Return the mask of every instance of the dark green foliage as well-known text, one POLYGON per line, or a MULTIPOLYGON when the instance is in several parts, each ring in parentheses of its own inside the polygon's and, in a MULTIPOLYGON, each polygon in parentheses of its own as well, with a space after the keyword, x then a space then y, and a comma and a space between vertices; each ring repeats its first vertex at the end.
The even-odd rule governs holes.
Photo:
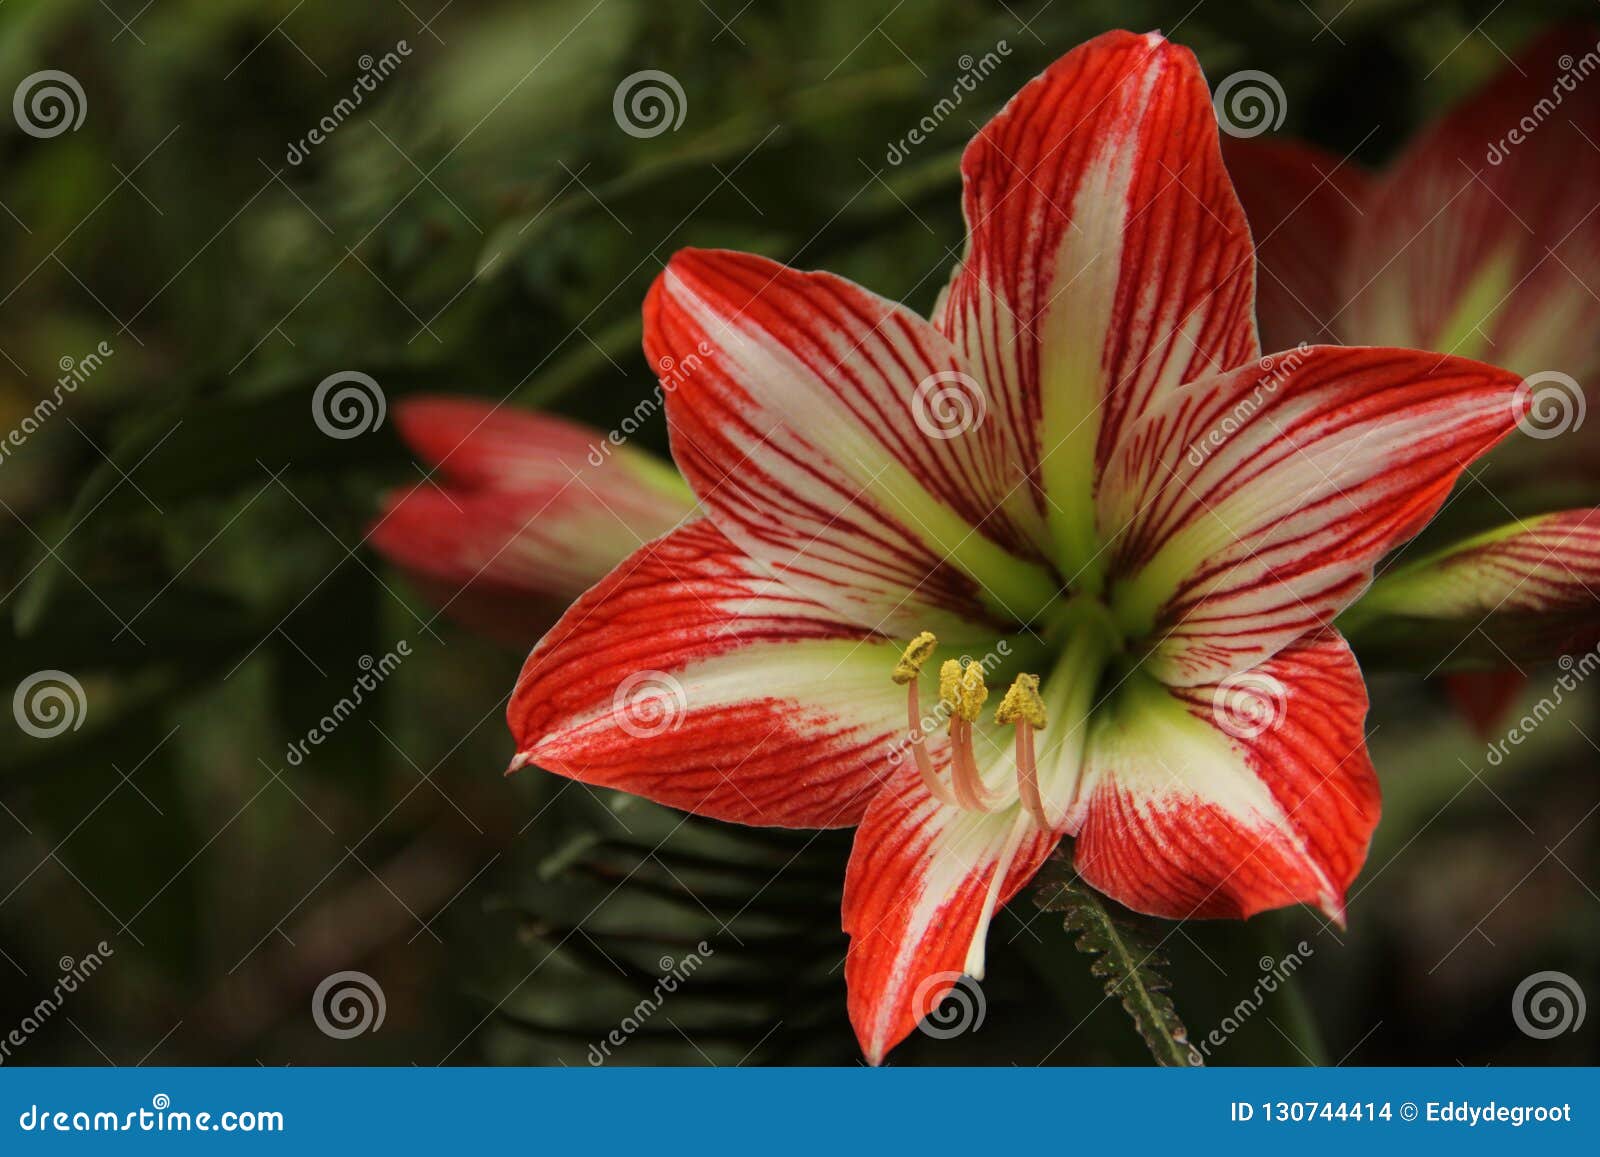
POLYGON ((1075 937, 1076 949, 1093 958, 1090 971, 1103 980, 1106 997, 1119 1000, 1158 1064, 1176 1066, 1202 1064, 1199 1054, 1189 1046, 1188 1034, 1170 995, 1171 983, 1164 974, 1170 963, 1160 947, 1174 926, 1135 916, 1086 885, 1063 859, 1057 858, 1040 874, 1034 900, 1045 911, 1063 913, 1063 928, 1075 937))

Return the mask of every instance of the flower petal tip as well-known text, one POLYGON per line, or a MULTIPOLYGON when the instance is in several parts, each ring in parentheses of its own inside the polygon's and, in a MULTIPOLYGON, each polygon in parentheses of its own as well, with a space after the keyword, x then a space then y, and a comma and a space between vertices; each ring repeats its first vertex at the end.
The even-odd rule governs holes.
POLYGON ((437 467, 462 437, 493 412, 493 404, 470 397, 441 394, 416 394, 396 401, 391 408, 392 420, 402 442, 428 464, 437 467))
POLYGON ((899 1042, 888 1040, 881 1026, 872 1026, 858 1021, 852 1009, 852 1026, 863 1060, 868 1067, 881 1068, 889 1049, 899 1042))
POLYGON ((1489 745, 1504 732, 1504 724, 1528 678, 1519 669, 1450 672, 1441 676, 1443 686, 1457 714, 1479 741, 1489 745))
POLYGON ((1319 898, 1318 907, 1329 920, 1342 932, 1347 930, 1348 924, 1346 903, 1344 897, 1328 893, 1319 898))

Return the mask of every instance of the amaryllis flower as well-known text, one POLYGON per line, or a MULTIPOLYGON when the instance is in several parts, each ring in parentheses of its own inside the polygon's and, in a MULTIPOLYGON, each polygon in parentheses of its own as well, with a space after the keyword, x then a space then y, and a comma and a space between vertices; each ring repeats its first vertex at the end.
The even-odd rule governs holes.
MULTIPOLYGON (((1258 310, 1263 339, 1271 347, 1318 341, 1409 346, 1492 361, 1524 376, 1531 408, 1522 437, 1496 456, 1495 469, 1472 494, 1503 528, 1448 554, 1449 576, 1415 571, 1384 600, 1392 612, 1441 625, 1467 604, 1436 597, 1435 585, 1476 590, 1476 616, 1453 629, 1461 639, 1480 621, 1482 632, 1555 648, 1542 654, 1478 646, 1475 661, 1492 666, 1546 657, 1581 644, 1600 626, 1600 537, 1579 531, 1598 512, 1580 509, 1539 527, 1511 517, 1528 513, 1526 491, 1560 493, 1562 486, 1592 503, 1595 442, 1581 429, 1600 374, 1600 294, 1590 275, 1600 258, 1600 90, 1600 28, 1572 25, 1540 37, 1479 92, 1432 124, 1381 175, 1369 176, 1347 160, 1299 142, 1256 139, 1226 141, 1225 157, 1257 238, 1260 267, 1258 310), (1519 620, 1539 617, 1539 630, 1519 620)), ((1515 667, 1450 675, 1450 692, 1480 730, 1490 730, 1523 681, 1515 667)), ((1459 665, 1467 651, 1446 652, 1459 665)))
POLYGON ((485 401, 442 397, 413 397, 395 406, 395 421, 405 441, 434 468, 425 480, 393 490, 370 534, 370 542, 452 616, 485 633, 526 648, 578 597, 636 548, 682 523, 694 501, 673 469, 648 455, 581 425, 485 401))
POLYGON ((968 247, 930 321, 845 280, 734 252, 680 251, 645 301, 645 345, 652 359, 712 350, 666 402, 675 459, 698 497, 703 517, 636 552, 570 610, 527 660, 508 712, 520 767, 530 765, 736 823, 818 828, 859 825, 843 891, 850 1015, 867 1058, 877 1063, 964 973, 982 977, 988 924, 1066 837, 1083 878, 1131 908, 1163 916, 1236 917, 1303 901, 1339 920, 1379 813, 1378 789, 1362 735, 1368 697, 1351 651, 1329 623, 1368 586, 1374 560, 1428 521, 1463 468, 1515 427, 1515 377, 1475 362, 1395 349, 1310 348, 1263 358, 1254 327, 1252 240, 1222 163, 1211 100, 1194 56, 1158 36, 1115 32, 1073 51, 1024 88, 968 146, 962 164, 968 247))

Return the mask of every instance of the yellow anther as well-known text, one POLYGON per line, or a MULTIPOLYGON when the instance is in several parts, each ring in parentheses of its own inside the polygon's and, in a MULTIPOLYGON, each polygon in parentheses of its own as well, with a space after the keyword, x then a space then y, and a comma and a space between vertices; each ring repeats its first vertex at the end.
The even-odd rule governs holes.
POLYGON ((940 698, 956 718, 972 722, 976 721, 988 696, 982 669, 979 665, 947 659, 942 665, 940 671, 940 698))
POLYGON ((918 677, 923 666, 932 655, 937 645, 937 640, 933 633, 924 630, 912 640, 895 666, 892 676, 893 682, 902 685, 912 682, 918 677))
POLYGON ((1039 693, 1039 677, 1031 674, 1020 674, 1007 691, 995 713, 995 721, 1000 724, 1010 724, 1023 721, 1038 729, 1044 729, 1047 721, 1045 705, 1039 693))
POLYGON ((963 697, 961 689, 962 669, 959 660, 952 659, 942 662, 939 673, 939 692, 941 702, 953 712, 959 712, 963 697))
POLYGON ((963 700, 961 714, 969 723, 977 721, 982 707, 990 694, 986 685, 982 667, 975 663, 969 663, 965 668, 962 675, 962 686, 963 700))

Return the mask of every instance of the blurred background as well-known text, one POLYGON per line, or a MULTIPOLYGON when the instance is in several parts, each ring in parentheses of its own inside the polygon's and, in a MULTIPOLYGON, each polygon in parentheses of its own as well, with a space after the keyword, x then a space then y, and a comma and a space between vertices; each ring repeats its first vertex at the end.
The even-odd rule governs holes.
MULTIPOLYGON (((1212 82, 1241 69, 1267 70, 1287 93, 1285 130, 1376 165, 1549 22, 1596 16, 1593 2, 994 0, 9 0, 0 7, 0 96, 45 70, 66 74, 82 123, 47 137, 0 119, 0 430, 15 431, 0 455, 0 698, 43 673, 71 676, 56 724, 0 727, 0 1059, 9 1064, 594 1064, 661 1064, 856 1063, 844 1006, 838 903, 848 832, 819 837, 722 827, 530 771, 509 779, 503 709, 522 655, 442 619, 363 543, 383 490, 420 477, 389 421, 337 438, 314 421, 313 392, 332 373, 367 374, 388 407, 416 390, 474 393, 614 427, 654 385, 639 348, 642 293, 673 251, 688 244, 744 249, 848 276, 926 312, 961 247, 957 160, 965 140, 1028 76, 1107 27, 1158 28, 1196 50, 1212 82), (681 89, 681 124, 649 137, 625 131, 612 109, 620 81, 645 69, 668 73, 681 89), (346 1037, 312 1013, 318 986, 347 970, 366 974, 384 1019, 346 1037), (988 53, 995 65, 921 144, 896 145, 988 53), (292 747, 372 670, 377 688, 302 758, 292 747), (694 974, 643 1016, 638 1003, 692 957, 694 974)), ((1595 1024, 1546 1041, 1518 1031, 1511 996, 1527 975, 1558 969, 1600 994, 1600 727, 1590 686, 1497 763, 1421 680, 1375 676, 1371 740, 1386 812, 1343 933, 1307 912, 1157 929, 1176 1013, 1199 1041, 1292 953, 1301 964, 1209 1054, 1210 1063, 1594 1063, 1595 1024)), ((895 1063, 1149 1063, 1146 1046, 1061 924, 1023 896, 995 923, 983 1026, 947 1040, 914 1033, 895 1063)), ((638 439, 664 451, 659 415, 638 439)))

